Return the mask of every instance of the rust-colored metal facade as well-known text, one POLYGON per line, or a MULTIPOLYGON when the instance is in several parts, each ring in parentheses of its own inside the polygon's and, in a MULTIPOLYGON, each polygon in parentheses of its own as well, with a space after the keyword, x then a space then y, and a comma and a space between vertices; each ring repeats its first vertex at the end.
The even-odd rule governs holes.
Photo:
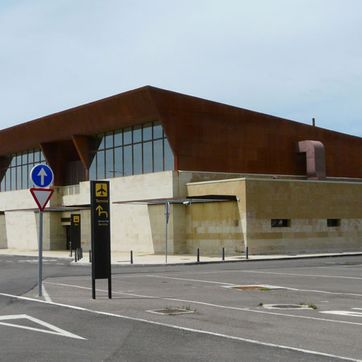
POLYGON ((309 140, 320 141, 325 146, 326 169, 326 177, 341 177, 362 178, 362 138, 348 135, 268 115, 148 86, 141 88, 41 118, 0 131, 0 166, 6 167, 9 154, 33 148, 40 147, 56 176, 55 185, 65 185, 74 182, 74 173, 78 181, 88 180, 88 170, 96 144, 93 136, 99 133, 152 121, 161 121, 174 154, 175 169, 195 171, 228 172, 263 174, 306 175, 305 157, 298 152, 298 141, 309 140))

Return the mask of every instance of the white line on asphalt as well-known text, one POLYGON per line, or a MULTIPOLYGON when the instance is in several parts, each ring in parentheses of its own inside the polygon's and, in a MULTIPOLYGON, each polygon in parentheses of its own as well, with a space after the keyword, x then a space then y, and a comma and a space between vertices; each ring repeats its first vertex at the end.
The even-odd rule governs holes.
MULTIPOLYGON (((274 272, 270 271, 250 270, 237 270, 231 269, 233 270, 229 270, 207 271, 201 271, 196 273, 201 274, 212 274, 233 273, 241 273, 262 274, 269 274, 290 276, 311 277, 332 278, 343 279, 362 280, 362 277, 354 277, 333 275, 313 274, 304 274, 294 273, 274 272)), ((182 274, 194 274, 194 272, 182 272, 182 274)))
POLYGON ((42 290, 44 299, 49 302, 53 302, 52 301, 44 285, 44 282, 42 285, 42 290))
POLYGON ((361 362, 362 360, 355 359, 311 350, 277 344, 265 342, 257 340, 239 337, 198 329, 189 328, 166 323, 158 322, 150 320, 117 314, 93 310, 86 308, 80 308, 76 306, 69 305, 51 302, 25 297, 18 296, 4 293, 0 293, 0 295, 8 297, 13 298, 35 302, 49 304, 56 306, 65 307, 71 309, 80 310, 91 313, 101 315, 119 318, 122 319, 136 321, 159 326, 201 334, 214 336, 232 340, 251 343, 253 344, 282 349, 295 351, 307 354, 322 356, 326 357, 335 358, 347 361, 361 362))
POLYGON ((25 314, 21 314, 17 315, 10 315, 0 316, 0 321, 19 320, 26 319, 31 321, 34 323, 43 326, 49 329, 43 329, 17 324, 5 322, 0 322, 0 325, 2 325, 16 328, 29 330, 49 334, 53 334, 58 336, 62 336, 70 338, 85 340, 85 338, 79 336, 67 331, 48 323, 38 319, 25 314))
POLYGON ((164 279, 162 278, 169 279, 177 280, 188 281, 199 282, 213 284, 228 285, 232 286, 236 284, 231 283, 214 281, 201 280, 195 279, 182 278, 178 277, 173 277, 157 275, 149 274, 150 275, 145 275, 143 276, 155 278, 159 278, 164 279))
POLYGON ((297 291, 307 292, 323 294, 338 295, 349 296, 353 296, 362 297, 362 294, 355 293, 341 292, 334 292, 318 290, 300 289, 294 289, 297 291))
POLYGON ((301 274, 293 273, 275 272, 267 271, 247 270, 237 270, 237 272, 245 273, 260 274, 268 274, 277 275, 288 276, 307 277, 328 278, 342 279, 361 280, 362 280, 362 277, 357 277, 339 276, 333 275, 313 274, 301 274))
MULTIPOLYGON (((348 311, 334 310, 336 311, 330 310, 332 311, 323 311, 320 313, 328 314, 339 315, 343 316, 358 317, 362 318, 362 313, 360 312, 348 311)), ((351 309, 355 309, 357 308, 353 308, 351 309)))
MULTIPOLYGON (((115 294, 125 295, 143 298, 156 299, 186 303, 201 305, 214 308, 223 309, 234 310, 244 312, 271 315, 301 319, 314 320, 339 324, 344 324, 362 326, 362 323, 348 321, 334 320, 322 318, 297 315, 286 314, 282 313, 251 309, 246 307, 235 307, 216 304, 199 301, 175 298, 155 296, 145 295, 123 292, 115 291, 111 291, 115 294)), ((70 284, 59 283, 49 282, 44 282, 49 284, 62 286, 81 289, 91 290, 91 287, 86 287, 70 284)), ((97 291, 106 293, 109 291, 101 289, 97 289, 97 291)))
MULTIPOLYGON (((234 286, 238 286, 239 284, 228 283, 228 282, 211 281, 195 279, 185 278, 172 277, 166 276, 156 275, 148 274, 150 275, 145 275, 146 277, 161 278, 189 281, 216 284, 233 287, 234 286)), ((314 293, 324 294, 354 296, 362 297, 362 294, 354 293, 333 292, 327 291, 318 290, 302 289, 288 287, 282 286, 277 286, 277 288, 295 291, 309 292, 314 293)), ((254 284, 259 285, 258 283, 254 283, 254 284)), ((265 285, 266 288, 269 285, 265 285)), ((272 287, 274 286, 269 286, 272 287)))

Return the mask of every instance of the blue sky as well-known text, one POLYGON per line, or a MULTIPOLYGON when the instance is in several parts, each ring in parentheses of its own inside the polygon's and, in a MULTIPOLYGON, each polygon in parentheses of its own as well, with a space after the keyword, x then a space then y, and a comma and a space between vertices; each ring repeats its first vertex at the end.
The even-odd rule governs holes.
POLYGON ((362 137, 362 1, 357 0, 103 0, 0 0, 0 129, 148 84, 306 123, 315 117, 318 126, 362 137))

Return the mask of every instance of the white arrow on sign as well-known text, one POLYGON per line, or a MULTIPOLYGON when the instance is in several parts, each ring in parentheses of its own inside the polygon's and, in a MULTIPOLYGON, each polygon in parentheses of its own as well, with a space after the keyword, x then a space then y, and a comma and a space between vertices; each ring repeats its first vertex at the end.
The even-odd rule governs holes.
POLYGON ((65 337, 77 339, 86 340, 86 339, 77 335, 64 330, 48 323, 27 315, 25 314, 20 314, 16 315, 10 315, 0 316, 0 325, 3 325, 23 329, 39 332, 43 333, 52 334, 65 337), (42 329, 19 324, 4 322, 2 321, 8 321, 21 320, 24 319, 29 320, 36 324, 43 326, 48 329, 42 329))
POLYGON ((44 168, 41 168, 38 174, 36 175, 39 176, 40 176, 41 180, 41 185, 44 185, 44 178, 49 175, 45 172, 44 168))

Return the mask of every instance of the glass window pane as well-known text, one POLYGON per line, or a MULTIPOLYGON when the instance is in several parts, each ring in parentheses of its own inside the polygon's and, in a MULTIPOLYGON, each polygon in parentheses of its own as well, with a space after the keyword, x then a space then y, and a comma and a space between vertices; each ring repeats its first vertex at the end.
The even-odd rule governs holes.
POLYGON ((37 149, 34 153, 34 163, 39 163, 41 159, 40 151, 38 150, 37 149))
POLYGON ((112 149, 108 149, 106 152, 106 178, 114 177, 114 172, 113 155, 113 147, 112 149))
POLYGON ((163 141, 161 140, 156 140, 158 141, 154 141, 154 172, 164 171, 163 170, 163 149, 162 145, 163 141))
POLYGON ((19 166, 15 168, 16 176, 16 189, 18 190, 22 189, 22 168, 23 167, 19 166))
POLYGON ((24 189, 28 188, 28 169, 27 165, 23 165, 22 168, 22 187, 20 188, 24 189))
POLYGON ((122 139, 122 131, 120 130, 121 131, 116 131, 114 135, 114 147, 115 147, 119 146, 123 144, 122 139))
POLYGON ((16 169, 14 166, 11 170, 11 190, 16 190, 16 169))
POLYGON ((10 167, 14 167, 16 164, 16 157, 17 156, 13 155, 11 157, 10 167))
POLYGON ((105 140, 103 135, 102 135, 98 137, 100 138, 99 144, 98 149, 99 150, 103 150, 105 147, 105 140))
POLYGON ((133 143, 141 142, 142 140, 142 130, 141 126, 136 126, 134 127, 133 128, 133 143))
POLYGON ((1 191, 5 191, 5 177, 3 177, 3 178, 0 185, 0 189, 1 191))
POLYGON ((152 123, 148 123, 143 126, 143 141, 147 141, 152 139, 152 123))
POLYGON ((97 154, 97 179, 104 179, 105 177, 105 152, 103 151, 98 151, 97 154))
POLYGON ((133 174, 141 174, 142 172, 142 144, 140 143, 133 145, 133 174))
POLYGON ((89 170, 89 180, 96 180, 97 175, 96 174, 96 156, 94 156, 94 157, 89 170))
POLYGON ((11 173, 10 169, 8 169, 5 176, 6 188, 5 186, 6 191, 9 191, 10 189, 11 184, 10 183, 10 171, 11 173))
POLYGON ((22 156, 22 163, 23 165, 28 163, 27 154, 28 153, 23 153, 22 156))
POLYGON ((115 173, 115 177, 124 175, 123 174, 123 166, 122 153, 123 149, 120 147, 118 147, 114 149, 114 157, 115 173))
POLYGON ((113 146, 113 134, 112 132, 105 134, 105 148, 112 148, 113 146))
POLYGON ((124 128, 123 136, 123 140, 124 144, 131 144, 132 142, 132 129, 130 128, 126 128, 125 130, 124 128))
POLYGON ((159 124, 155 124, 153 130, 153 137, 154 139, 161 138, 163 137, 163 133, 162 126, 159 124))
POLYGON ((153 171, 152 158, 152 142, 145 142, 143 145, 143 171, 144 173, 148 173, 153 171))
POLYGON ((40 162, 42 163, 46 163, 45 157, 42 151, 41 150, 39 151, 40 155, 40 162))
POLYGON ((28 154, 28 161, 29 163, 33 163, 34 157, 33 151, 31 150, 28 154))
POLYGON ((125 176, 130 175, 132 175, 132 146, 125 146, 124 149, 124 174, 125 176))
POLYGON ((164 139, 164 154, 165 166, 165 170, 173 170, 174 168, 174 161, 173 154, 168 141, 167 139, 164 139))

